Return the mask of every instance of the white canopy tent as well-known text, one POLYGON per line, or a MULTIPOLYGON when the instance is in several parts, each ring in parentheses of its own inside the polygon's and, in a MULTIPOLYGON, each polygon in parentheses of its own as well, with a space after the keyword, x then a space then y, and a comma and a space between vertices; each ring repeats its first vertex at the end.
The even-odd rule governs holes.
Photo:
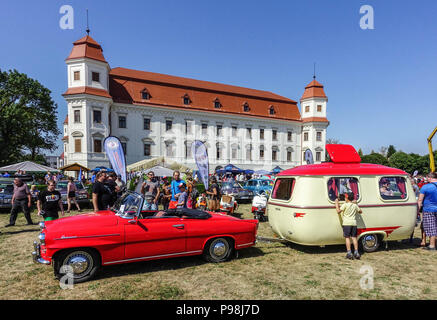
POLYGON ((46 166, 42 165, 29 161, 25 161, 18 163, 14 164, 5 166, 4 167, 0 167, 0 172, 15 172, 19 170, 29 172, 60 172, 60 170, 56 169, 46 166))

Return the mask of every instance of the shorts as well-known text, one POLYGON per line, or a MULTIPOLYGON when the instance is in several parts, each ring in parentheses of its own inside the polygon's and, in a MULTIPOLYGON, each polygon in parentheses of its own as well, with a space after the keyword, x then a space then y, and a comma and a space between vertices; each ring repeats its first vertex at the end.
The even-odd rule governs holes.
POLYGON ((75 198, 76 196, 76 195, 75 191, 70 191, 68 194, 68 198, 75 198))
POLYGON ((437 212, 423 212, 423 229, 427 237, 437 236, 437 212))
POLYGON ((357 226, 343 226, 343 236, 346 238, 353 237, 357 237, 357 226))

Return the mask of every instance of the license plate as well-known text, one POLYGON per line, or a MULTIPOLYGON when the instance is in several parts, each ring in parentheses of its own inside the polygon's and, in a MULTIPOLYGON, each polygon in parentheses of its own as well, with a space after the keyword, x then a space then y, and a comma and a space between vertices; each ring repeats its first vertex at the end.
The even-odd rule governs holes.
POLYGON ((248 199, 248 196, 242 196, 241 199, 248 199))

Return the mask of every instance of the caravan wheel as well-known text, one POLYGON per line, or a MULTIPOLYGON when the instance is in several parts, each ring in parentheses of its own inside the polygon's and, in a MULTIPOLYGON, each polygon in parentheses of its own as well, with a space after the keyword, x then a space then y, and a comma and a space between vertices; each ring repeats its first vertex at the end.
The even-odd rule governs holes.
POLYGON ((363 251, 370 253, 373 252, 377 251, 380 245, 381 241, 380 236, 376 234, 367 234, 360 238, 360 243, 362 247, 363 251))

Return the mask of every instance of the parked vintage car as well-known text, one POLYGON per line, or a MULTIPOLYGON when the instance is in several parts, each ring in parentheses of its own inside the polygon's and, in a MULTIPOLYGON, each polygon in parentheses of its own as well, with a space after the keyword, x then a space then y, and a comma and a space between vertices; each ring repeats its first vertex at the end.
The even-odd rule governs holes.
POLYGON ((0 208, 3 209, 10 209, 12 206, 11 201, 13 193, 14 185, 13 187, 13 182, 6 180, 0 180, 0 208))
MULTIPOLYGON (((76 195, 76 199, 79 204, 79 205, 84 204, 89 204, 90 202, 89 195, 87 190, 83 184, 83 183, 79 181, 74 182, 77 188, 76 195)), ((67 203, 67 190, 68 180, 61 180, 57 182, 56 186, 56 190, 57 190, 61 193, 62 199, 63 204, 66 205, 67 203)))
POLYGON ((41 231, 38 242, 34 242, 33 258, 35 262, 47 265, 53 264, 55 275, 59 278, 66 277, 77 283, 85 281, 93 277, 98 269, 102 266, 149 260, 186 256, 203 255, 206 260, 212 262, 221 262, 230 259, 238 250, 255 245, 258 226, 258 220, 245 220, 222 214, 209 212, 193 209, 184 209, 161 211, 142 211, 144 199, 142 195, 132 192, 126 192, 110 210, 88 213, 40 223, 41 231))
POLYGON ((222 195, 233 195, 236 201, 239 202, 247 201, 248 202, 252 200, 254 195, 252 191, 250 191, 243 189, 241 185, 239 183, 235 182, 223 182, 220 187, 220 191, 222 195))
POLYGON ((255 194, 265 191, 271 192, 273 188, 273 180, 267 179, 253 179, 246 181, 242 186, 245 190, 249 190, 255 194))

